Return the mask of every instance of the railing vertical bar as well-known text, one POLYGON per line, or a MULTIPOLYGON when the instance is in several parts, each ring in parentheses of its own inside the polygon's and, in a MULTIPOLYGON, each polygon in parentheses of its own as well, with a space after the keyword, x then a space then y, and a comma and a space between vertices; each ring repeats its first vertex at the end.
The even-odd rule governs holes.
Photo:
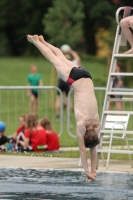
POLYGON ((7 120, 8 124, 7 129, 7 131, 10 126, 10 100, 9 96, 10 98, 10 93, 8 89, 7 92, 7 110, 6 108, 7 112, 7 120))
POLYGON ((2 120, 2 90, 0 90, 0 120, 2 120))
MULTIPOLYGON (((17 105, 18 107, 17 100, 17 90, 14 90, 15 101, 14 101, 16 106, 14 107, 15 111, 15 128, 17 128, 18 121, 17 110, 17 105)), ((21 104, 20 105, 21 107, 21 104)))
POLYGON ((52 107, 53 105, 52 110, 52 114, 51 112, 52 116, 51 115, 52 119, 52 123, 55 130, 55 125, 54 120, 55 122, 54 118, 55 120, 54 109, 54 103, 55 105, 54 96, 54 91, 52 89, 52 107))

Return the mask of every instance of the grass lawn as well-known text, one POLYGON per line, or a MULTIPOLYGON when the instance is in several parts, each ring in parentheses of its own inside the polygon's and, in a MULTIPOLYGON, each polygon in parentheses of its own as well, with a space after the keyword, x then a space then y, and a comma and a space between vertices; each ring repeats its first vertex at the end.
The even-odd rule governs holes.
MULTIPOLYGON (((56 152, 57 153, 49 152, 40 153, 24 152, 15 153, 17 152, 13 153, 14 152, 2 152, 1 155, 10 155, 21 156, 19 155, 23 156, 42 157, 46 158, 44 157, 54 157, 69 158, 80 158, 80 154, 78 150, 77 152, 76 150, 74 151, 63 151, 58 153, 56 152)), ((110 156, 110 159, 121 160, 129 160, 129 156, 126 154, 113 154, 113 152, 110 156)), ((88 150, 87 153, 87 158, 90 158, 90 154, 88 150)), ((107 159, 107 153, 104 153, 104 158, 107 159)), ((102 159, 101 155, 100 158, 101 159, 102 159)))
MULTIPOLYGON (((45 58, 41 56, 42 57, 0 57, 0 71, 1 69, 0 78, 0 85, 8 86, 12 85, 13 86, 18 86, 18 85, 22 86, 26 85, 27 81, 27 76, 29 72, 29 68, 30 64, 34 63, 36 64, 38 68, 38 72, 42 74, 44 85, 50 85, 50 80, 51 70, 52 66, 50 64, 45 58)), ((95 58, 89 57, 82 59, 82 65, 89 70, 92 75, 93 79, 94 85, 98 87, 106 86, 106 71, 107 73, 106 66, 106 61, 97 59, 94 57, 95 58)))
MULTIPOLYGON (((0 57, 0 71, 1 69, 0 78, 0 86, 25 86, 27 83, 27 76, 29 73, 29 67, 31 63, 35 63, 38 67, 38 71, 42 76, 43 82, 45 86, 51 85, 51 78, 52 68, 53 68, 50 64, 44 57, 40 56, 41 57, 0 57)), ((28 113, 29 107, 28 101, 30 101, 26 95, 26 91, 0 91, 0 118, 8 124, 7 130, 6 134, 10 135, 14 132, 18 125, 18 116, 22 113, 28 113)), ((102 87, 106 85, 106 62, 95 58, 88 57, 81 60, 84 67, 88 69, 92 75, 95 87, 96 86, 102 87)), ((54 127, 57 132, 59 131, 59 121, 55 121, 55 112, 53 113, 54 108, 51 108, 50 103, 51 99, 50 92, 42 91, 41 90, 39 117, 46 115, 52 120, 54 121, 54 127), (45 100, 47 95, 47 100, 45 100)), ((70 137, 67 132, 66 120, 64 116, 64 128, 62 136, 60 138, 60 142, 61 146, 77 146, 77 140, 70 137)), ((76 130, 75 121, 73 111, 71 114, 72 131, 75 135, 76 130)), ((57 83, 57 77, 56 72, 54 77, 55 86, 57 83)), ((55 102, 56 96, 56 91, 54 93, 52 101, 55 102)), ((65 111, 64 113, 65 117, 66 115, 65 111)))
MULTIPOLYGON (((41 56, 39 57, 0 57, 0 86, 25 86, 27 83, 27 76, 29 73, 29 68, 30 64, 34 63, 38 66, 38 71, 42 76, 44 85, 47 86, 51 84, 51 77, 52 67, 46 59, 41 56)), ((18 126, 18 116, 23 113, 28 113, 28 98, 26 95, 26 91, 0 91, 0 119, 6 122, 8 126, 5 134, 10 135, 15 131, 18 126)), ((97 87, 106 87, 107 73, 107 65, 106 60, 102 60, 94 57, 83 57, 82 61, 82 65, 89 70, 93 78, 94 86, 97 87)), ((59 131, 59 122, 55 118, 55 113, 54 108, 50 105, 51 99, 50 92, 45 91, 41 91, 39 117, 48 116, 54 123, 54 127, 57 132, 59 131)), ((61 146, 77 146, 77 140, 70 137, 67 132, 67 121, 65 117, 64 117, 64 121, 63 125, 64 125, 63 133, 60 138, 60 142, 61 146)), ((98 105, 101 105, 99 112, 101 115, 103 100, 104 102, 104 91, 101 97, 98 92, 96 92, 96 96, 98 101, 98 105)), ((74 134, 76 133, 76 128, 74 116, 73 112, 71 112, 71 121, 72 125, 71 129, 74 134)), ((56 98, 56 93, 55 91, 51 101, 54 103, 56 98)), ((56 75, 52 77, 55 79, 55 84, 57 84, 57 77, 56 75)), ((80 155, 76 153, 68 152, 72 155, 78 156, 80 155)), ((65 111, 63 116, 67 116, 66 115, 65 111)), ((67 153, 63 156, 67 157, 67 153)), ((61 153, 62 157, 64 153, 61 153)), ((57 154, 54 155, 57 156, 57 154)))

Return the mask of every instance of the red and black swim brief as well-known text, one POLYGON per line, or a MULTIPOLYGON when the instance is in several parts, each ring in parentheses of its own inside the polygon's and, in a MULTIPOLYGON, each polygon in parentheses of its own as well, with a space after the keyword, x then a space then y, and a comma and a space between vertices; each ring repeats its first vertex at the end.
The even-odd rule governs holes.
POLYGON ((81 67, 73 67, 67 80, 67 83, 70 85, 72 85, 75 81, 80 79, 83 78, 88 78, 92 79, 91 75, 90 74, 85 68, 81 67))

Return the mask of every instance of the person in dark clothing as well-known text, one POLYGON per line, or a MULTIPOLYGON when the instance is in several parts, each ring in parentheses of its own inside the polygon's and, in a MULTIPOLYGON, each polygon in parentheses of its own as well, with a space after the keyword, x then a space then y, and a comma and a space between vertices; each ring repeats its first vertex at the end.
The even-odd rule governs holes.
MULTIPOLYGON (((65 102, 64 106, 67 110, 67 102, 68 94, 70 90, 70 85, 64 81, 58 76, 58 87, 64 94, 65 92, 65 102)), ((75 64, 79 66, 81 66, 81 60, 79 55, 74 50, 70 49, 68 53, 67 53, 63 55, 67 58, 66 59, 70 60, 75 64)), ((55 106, 56 112, 56 118, 59 118, 60 116, 60 103, 61 105, 60 98, 60 94, 61 93, 57 92, 56 102, 55 106)))
MULTIPOLYGON (((115 76, 113 82, 113 86, 112 87, 117 89, 118 88, 123 88, 124 86, 123 81, 123 77, 121 76, 115 76)), ((116 101, 116 107, 118 111, 122 111, 123 109, 123 102, 121 101, 116 101)), ((122 67, 123 67, 122 63, 117 63, 115 71, 117 73, 121 72, 122 67)), ((117 98, 121 99, 122 97, 122 95, 112 95, 109 97, 113 98, 117 98)), ((109 106, 109 110, 112 110, 112 107, 114 102, 112 101, 111 101, 109 106)))
MULTIPOLYGON (((0 146, 5 144, 6 143, 9 141, 8 137, 6 137, 4 133, 5 133, 6 126, 4 122, 2 121, 0 121, 0 146)), ((0 147, 0 148, 1 148, 2 147, 0 147)))

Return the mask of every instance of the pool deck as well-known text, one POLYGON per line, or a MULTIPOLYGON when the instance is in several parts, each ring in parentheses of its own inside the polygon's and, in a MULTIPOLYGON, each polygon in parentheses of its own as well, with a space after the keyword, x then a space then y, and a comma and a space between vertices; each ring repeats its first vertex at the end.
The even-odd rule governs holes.
MULTIPOLYGON (((50 169, 71 170, 78 171, 76 170, 83 171, 83 166, 79 167, 78 164, 79 159, 77 158, 65 158, 47 157, 43 157, 29 156, 3 155, 1 153, 0 158, 0 168, 33 168, 50 169)), ((131 168, 131 165, 129 161, 111 160, 110 161, 109 167, 107 170, 103 164, 102 160, 100 160, 99 165, 98 171, 108 171, 127 172, 133 172, 133 168, 131 168)), ((88 162, 89 164, 89 159, 88 162)))

